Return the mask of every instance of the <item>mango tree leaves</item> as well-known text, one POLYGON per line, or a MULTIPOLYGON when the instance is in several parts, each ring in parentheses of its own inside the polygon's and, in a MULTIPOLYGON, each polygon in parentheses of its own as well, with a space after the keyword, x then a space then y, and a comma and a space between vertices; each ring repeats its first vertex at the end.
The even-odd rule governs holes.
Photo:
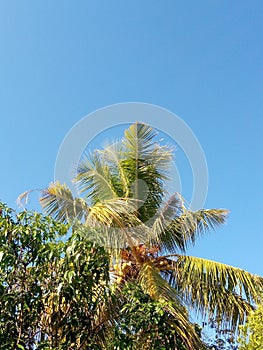
POLYGON ((25 211, 18 214, 1 204, 0 209, 0 342, 0 349, 96 349, 96 343, 102 339, 105 320, 110 320, 107 306, 109 275, 108 257, 104 250, 74 233, 67 241, 63 236, 68 232, 68 227, 40 214, 25 211))

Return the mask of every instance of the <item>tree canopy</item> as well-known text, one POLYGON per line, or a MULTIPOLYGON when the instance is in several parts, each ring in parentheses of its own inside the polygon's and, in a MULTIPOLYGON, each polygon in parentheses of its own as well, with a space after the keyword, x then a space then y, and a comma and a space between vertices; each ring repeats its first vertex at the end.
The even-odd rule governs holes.
POLYGON ((110 307, 108 287, 109 281, 109 261, 104 249, 75 234, 68 240, 61 239, 67 231, 68 227, 40 214, 24 211, 17 214, 5 206, 1 204, 0 230, 0 349, 72 349, 93 348, 103 340, 104 328, 110 320, 110 307))

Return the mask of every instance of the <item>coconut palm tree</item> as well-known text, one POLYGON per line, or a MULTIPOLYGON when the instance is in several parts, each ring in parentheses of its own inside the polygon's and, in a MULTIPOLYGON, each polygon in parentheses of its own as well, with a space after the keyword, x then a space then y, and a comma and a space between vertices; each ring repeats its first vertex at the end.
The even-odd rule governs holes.
POLYGON ((187 310, 196 311, 205 317, 215 317, 220 324, 235 330, 242 323, 258 299, 263 286, 263 279, 240 269, 217 262, 186 255, 187 247, 195 243, 197 237, 225 222, 228 212, 224 209, 203 209, 193 212, 186 205, 182 197, 177 193, 169 195, 166 190, 169 177, 169 168, 173 159, 173 152, 169 147, 160 145, 155 141, 157 133, 149 126, 138 122, 129 127, 121 140, 102 150, 86 155, 79 164, 74 182, 79 190, 81 197, 74 197, 67 185, 57 182, 52 184, 44 191, 40 201, 45 211, 60 221, 78 223, 78 229, 86 230, 92 239, 105 246, 110 251, 112 258, 113 274, 116 284, 121 287, 128 281, 136 281, 151 298, 165 301, 170 313, 178 320, 177 332, 187 349, 201 349, 201 344, 189 319, 187 310))

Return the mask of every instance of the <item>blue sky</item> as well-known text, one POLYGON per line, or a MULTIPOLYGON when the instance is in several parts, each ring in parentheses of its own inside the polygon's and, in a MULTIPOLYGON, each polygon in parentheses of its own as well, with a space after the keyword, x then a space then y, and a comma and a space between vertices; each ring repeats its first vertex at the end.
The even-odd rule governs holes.
POLYGON ((210 181, 206 207, 228 208, 231 212, 226 226, 200 240, 190 252, 195 255, 213 259, 243 268, 255 273, 263 274, 262 257, 263 235, 262 222, 262 166, 263 56, 263 2, 238 0, 162 1, 139 0, 127 1, 116 0, 88 1, 17 1, 0 1, 0 109, 1 123, 0 134, 1 152, 0 199, 15 208, 15 200, 20 193, 28 189, 45 187, 53 180, 54 166, 58 149, 65 135, 76 122, 89 113, 97 109, 114 103, 136 101, 159 105, 179 115, 192 129, 198 138, 205 152, 208 164, 210 181))

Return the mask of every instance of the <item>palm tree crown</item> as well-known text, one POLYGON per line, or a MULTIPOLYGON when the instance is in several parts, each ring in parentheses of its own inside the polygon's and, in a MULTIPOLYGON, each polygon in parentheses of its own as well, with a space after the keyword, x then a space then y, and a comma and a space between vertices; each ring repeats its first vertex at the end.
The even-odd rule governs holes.
POLYGON ((97 232, 90 238, 106 246, 112 255, 113 274, 116 278, 116 283, 121 286, 127 281, 135 281, 140 284, 144 291, 153 298, 170 302, 169 312, 175 316, 179 323, 178 330, 188 349, 194 349, 199 346, 195 331, 188 319, 187 309, 196 311, 207 317, 215 317, 220 324, 236 329, 244 320, 262 291, 262 279, 245 271, 221 263, 186 255, 187 246, 194 244, 197 237, 225 222, 228 210, 220 209, 202 209, 194 212, 187 208, 183 199, 178 193, 167 196, 166 187, 168 176, 168 169, 173 159, 173 151, 165 146, 161 146, 155 142, 156 133, 150 126, 137 122, 127 129, 122 140, 104 149, 85 156, 78 167, 75 182, 82 196, 81 198, 74 198, 69 188, 57 182, 50 185, 43 193, 41 203, 47 213, 64 222, 81 221, 81 230, 86 230, 87 234, 97 232), (90 226, 97 229, 90 231, 90 226))

